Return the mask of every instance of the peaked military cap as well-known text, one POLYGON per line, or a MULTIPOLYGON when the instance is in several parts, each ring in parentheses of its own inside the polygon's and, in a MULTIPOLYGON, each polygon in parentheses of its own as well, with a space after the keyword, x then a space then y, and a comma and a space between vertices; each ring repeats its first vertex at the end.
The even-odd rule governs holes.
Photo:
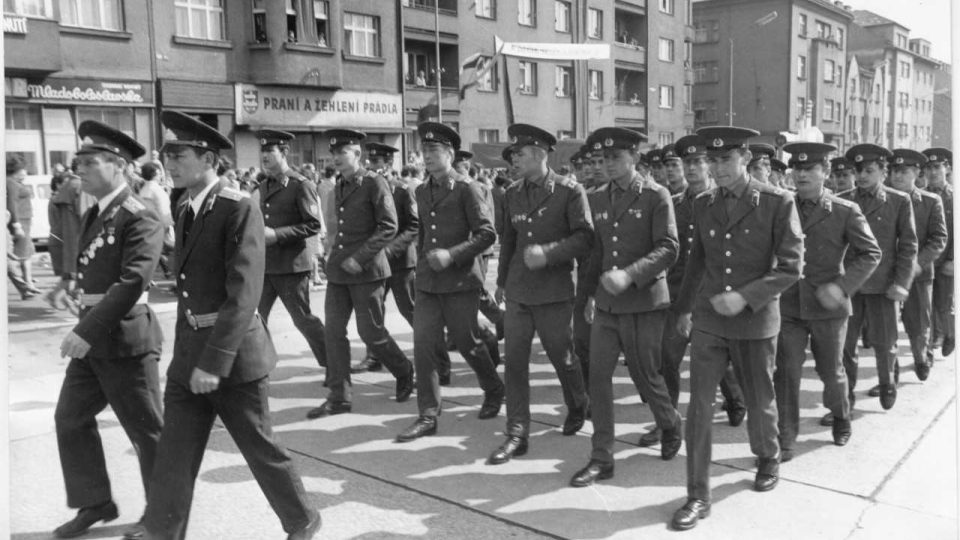
POLYGON ((892 152, 886 148, 873 144, 865 143, 853 146, 847 151, 844 157, 855 163, 874 161, 881 159, 889 160, 892 156, 892 152))
POLYGON ((82 147, 75 153, 79 155, 102 152, 112 153, 129 161, 133 161, 146 153, 145 148, 132 138, 121 131, 96 121, 88 120, 81 123, 78 129, 78 134, 83 141, 82 147))
POLYGON ((661 164, 662 154, 660 149, 654 148, 646 152, 643 156, 644 160, 648 166, 652 166, 656 164, 661 164))
POLYGON ((709 126, 697 129, 696 134, 702 137, 705 142, 708 152, 723 152, 735 149, 740 149, 747 148, 747 141, 751 138, 759 136, 759 132, 752 129, 732 126, 709 126))
POLYGON ((582 146, 570 156, 569 161, 575 165, 579 165, 583 163, 585 159, 584 154, 584 147, 582 146))
POLYGON ((770 160, 776 156, 776 150, 772 145, 765 143, 756 143, 754 144, 750 144, 748 147, 752 155, 751 164, 761 160, 765 160, 769 163, 770 160))
POLYGON ((373 157, 379 157, 390 158, 399 151, 397 148, 378 142, 372 142, 365 145, 368 156, 373 157))
POLYGON ((893 150, 891 164, 894 166, 912 166, 921 167, 929 160, 926 156, 920 152, 909 149, 898 148, 893 150))
POLYGON ((667 144, 661 151, 661 161, 665 162, 669 160, 680 160, 681 158, 676 148, 675 144, 667 144))
POLYGON ((463 150, 457 150, 455 154, 454 162, 468 161, 473 159, 474 155, 472 152, 463 150))
POLYGON ((604 149, 623 149, 637 151, 640 145, 647 137, 638 131, 625 128, 617 127, 604 127, 595 131, 592 136, 599 141, 604 149))
MULTIPOLYGON (((788 164, 792 167, 808 165, 812 165, 823 162, 830 153, 837 150, 836 146, 831 144, 815 142, 795 142, 784 145, 783 150, 791 154, 788 164)), ((770 161, 772 166, 773 160, 770 161)))
POLYGON ((854 170, 854 164, 848 160, 844 157, 840 156, 841 157, 836 157, 830 160, 831 170, 832 173, 850 171, 854 170))
POLYGON ((418 125, 417 129, 422 144, 429 143, 437 143, 449 146, 458 151, 461 143, 460 135, 452 128, 443 124, 435 122, 425 122, 418 125))
POLYGON ((527 124, 513 124, 508 127, 508 134, 511 138, 511 142, 517 147, 528 146, 535 146, 551 152, 558 141, 555 136, 544 130, 535 126, 527 124))
POLYGON ((940 147, 928 148, 922 152, 927 158, 929 163, 943 163, 952 164, 952 151, 948 149, 940 147))
POLYGON ((602 152, 603 146, 602 141, 596 138, 595 135, 596 132, 592 132, 587 138, 584 145, 588 150, 590 152, 602 152))
POLYGON ((233 145, 228 138, 212 127, 201 121, 178 111, 162 111, 161 116, 161 122, 166 128, 166 132, 163 149, 169 146, 186 146, 208 150, 219 153, 223 150, 234 148, 233 145))
POLYGON ((345 129, 333 129, 327 130, 324 134, 329 138, 329 145, 330 149, 335 149, 347 145, 358 145, 366 138, 366 134, 360 131, 345 129))
POLYGON ((261 147, 266 147, 275 145, 278 146, 285 147, 289 146, 289 141, 296 137, 291 133, 277 130, 265 129, 257 131, 256 135, 259 140, 261 147))
POLYGON ((695 135, 687 135, 680 138, 674 145, 676 153, 682 158, 686 158, 697 157, 706 155, 706 144, 702 137, 695 135))
POLYGON ((501 158, 509 164, 512 164, 512 158, 516 150, 512 145, 507 145, 509 146, 504 147, 501 153, 501 158))
POLYGON ((780 160, 775 158, 770 159, 771 170, 784 174, 788 168, 786 164, 780 160))

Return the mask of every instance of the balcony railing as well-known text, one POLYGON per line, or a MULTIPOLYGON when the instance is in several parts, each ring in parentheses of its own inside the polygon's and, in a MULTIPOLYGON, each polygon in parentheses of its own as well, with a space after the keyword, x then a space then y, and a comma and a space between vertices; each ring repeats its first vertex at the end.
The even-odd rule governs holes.
POLYGON ((402 0, 402 6, 409 7, 416 9, 420 9, 433 11, 437 6, 438 1, 439 1, 439 6, 438 11, 443 14, 452 15, 457 15, 457 4, 456 0, 407 0, 402 0))

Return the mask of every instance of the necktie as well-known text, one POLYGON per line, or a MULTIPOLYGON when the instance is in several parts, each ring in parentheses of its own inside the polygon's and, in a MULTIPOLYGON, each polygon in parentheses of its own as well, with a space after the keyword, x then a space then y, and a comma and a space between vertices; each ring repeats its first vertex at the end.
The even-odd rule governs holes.
POLYGON ((737 198, 734 192, 731 190, 725 188, 723 189, 724 197, 724 203, 726 212, 728 216, 732 214, 737 204, 737 198))
POLYGON ((800 214, 803 221, 806 221, 812 213, 816 206, 816 201, 810 200, 801 200, 799 205, 800 207, 800 214))
POLYGON ((90 229, 97 218, 99 214, 99 204, 95 204, 90 208, 84 228, 85 231, 90 229))
POLYGON ((185 215, 183 228, 184 234, 184 239, 188 236, 193 224, 195 217, 195 213, 192 204, 188 204, 188 207, 185 215))

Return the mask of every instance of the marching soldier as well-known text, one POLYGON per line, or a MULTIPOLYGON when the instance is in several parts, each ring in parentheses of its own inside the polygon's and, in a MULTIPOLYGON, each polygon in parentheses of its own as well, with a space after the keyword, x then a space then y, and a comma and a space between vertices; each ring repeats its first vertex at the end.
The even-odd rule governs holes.
POLYGON ((669 144, 661 150, 661 161, 663 168, 666 184, 671 196, 684 192, 687 188, 687 182, 684 176, 684 168, 682 159, 679 157, 675 144, 669 144))
POLYGON ((185 539, 195 482, 214 420, 219 417, 236 443, 291 540, 312 539, 322 523, 319 512, 309 508, 303 485, 289 455, 273 438, 268 404, 269 374, 277 362, 276 350, 256 309, 264 285, 265 227, 257 204, 243 192, 228 187, 215 174, 220 151, 232 148, 230 141, 214 129, 180 112, 164 111, 160 119, 174 137, 163 145, 167 168, 176 186, 186 188, 184 209, 179 212, 176 233, 178 301, 175 343, 165 391, 165 426, 159 442, 144 522, 148 539, 185 539))
POLYGON ((502 237, 496 300, 507 299, 506 330, 507 439, 488 459, 489 464, 500 464, 527 452, 530 417, 529 357, 532 339, 536 331, 559 377, 568 414, 562 429, 563 435, 574 435, 584 424, 589 403, 579 363, 572 358, 572 313, 574 297, 573 260, 590 249, 593 232, 585 191, 578 184, 558 175, 547 166, 547 156, 556 143, 555 137, 540 128, 524 124, 513 124, 507 130, 514 141, 515 159, 523 178, 506 192, 504 232, 502 237))
POLYGON ((793 198, 783 191, 748 177, 746 167, 752 156, 745 141, 759 134, 754 130, 730 126, 701 128, 697 133, 705 140, 713 175, 719 187, 704 192, 694 200, 694 238, 676 305, 681 333, 689 333, 692 316, 690 388, 691 398, 687 416, 687 503, 675 513, 671 525, 678 530, 690 529, 710 513, 710 479, 712 410, 716 388, 731 360, 741 384, 749 412, 747 419, 751 448, 760 460, 753 487, 757 491, 773 490, 779 479, 779 453, 776 404, 772 379, 780 320, 778 295, 799 279, 803 253, 802 235, 793 198))
POLYGON ((794 186, 786 181, 786 175, 787 165, 780 160, 775 158, 770 158, 770 165, 771 169, 769 178, 771 185, 785 189, 794 190, 794 186))
POLYGON ((855 187, 856 173, 855 164, 849 161, 845 157, 841 156, 830 159, 831 169, 831 173, 828 182, 824 184, 835 193, 839 193, 853 189, 855 187))
POLYGON ((474 153, 464 150, 457 150, 455 156, 453 165, 455 171, 459 174, 470 178, 471 161, 474 157, 474 153))
POLYGON ((417 270, 417 309, 414 315, 414 357, 416 362, 418 417, 414 424, 396 437, 400 443, 436 433, 441 404, 439 379, 436 372, 439 364, 438 350, 443 350, 443 328, 447 327, 463 357, 474 371, 484 392, 484 400, 478 415, 482 419, 495 418, 500 411, 505 391, 503 383, 496 371, 496 366, 480 336, 477 314, 483 282, 481 257, 484 250, 496 240, 490 208, 485 204, 482 186, 452 168, 454 156, 460 144, 460 136, 452 129, 439 123, 428 122, 418 125, 428 180, 417 188, 416 196, 420 217, 417 270))
POLYGON ((576 473, 570 482, 573 487, 584 487, 613 476, 614 419, 612 378, 620 353, 624 352, 631 377, 650 408, 662 433, 661 457, 666 461, 675 457, 682 444, 681 415, 672 404, 660 371, 660 346, 666 314, 670 301, 665 272, 676 261, 678 246, 677 233, 669 191, 636 171, 637 148, 643 137, 640 133, 622 128, 600 128, 592 136, 595 141, 602 141, 606 170, 612 181, 590 194, 589 201, 595 228, 595 239, 583 286, 588 297, 585 317, 592 325, 590 359, 592 375, 589 386, 593 421, 592 452, 588 465, 576 473))
POLYGON ((771 160, 775 157, 776 151, 772 145, 764 143, 749 144, 749 149, 753 158, 748 164, 747 171, 755 180, 765 183, 770 183, 771 165, 771 160))
POLYGON ((931 349, 941 347, 942 356, 946 357, 953 352, 955 344, 954 332, 955 328, 953 298, 954 300, 953 277, 953 189, 948 177, 952 161, 952 152, 944 148, 931 148, 923 151, 928 160, 924 166, 924 176, 927 180, 927 190, 940 196, 943 206, 948 237, 946 247, 934 264, 932 333, 931 349))
MULTIPOLYGON (((162 423, 162 414, 158 364, 160 359, 162 336, 157 317, 147 303, 147 291, 161 254, 164 230, 158 216, 147 208, 129 189, 122 170, 145 153, 145 149, 128 135, 95 121, 84 121, 77 129, 85 144, 77 152, 82 191, 98 199, 82 218, 76 264, 67 265, 50 302, 58 305, 68 301, 67 296, 79 297, 79 321, 61 342, 60 354, 69 359, 55 412, 56 435, 69 508, 79 508, 76 516, 53 531, 58 539, 83 535, 95 522, 116 520, 119 511, 113 500, 96 415, 110 405, 131 441, 138 458, 145 494, 154 489, 151 480, 162 423)), ((134 537, 138 532, 135 528, 126 532, 134 537)))
POLYGON ((662 149, 653 148, 646 152, 641 162, 649 168, 652 176, 657 183, 666 187, 667 183, 664 167, 662 160, 662 149))
POLYGON ((586 157, 586 145, 582 145, 570 158, 570 162, 573 168, 573 173, 577 182, 584 186, 585 190, 590 184, 592 175, 586 157))
POLYGON ((391 272, 385 249, 398 231, 397 213, 388 183, 383 177, 361 167, 361 142, 366 135, 358 131, 337 129, 327 131, 334 163, 339 173, 335 190, 338 230, 327 263, 328 286, 325 298, 325 310, 328 328, 327 355, 329 361, 326 385, 329 389, 328 399, 320 406, 308 412, 308 419, 351 412, 350 344, 347 338, 347 326, 352 312, 356 315, 357 330, 361 338, 373 355, 384 364, 396 379, 396 402, 405 402, 414 390, 414 370, 412 364, 388 332, 384 322, 384 289, 391 272))
POLYGON ((784 150, 790 153, 797 186, 796 198, 804 236, 804 273, 799 282, 789 287, 780 297, 781 325, 778 343, 774 381, 779 419, 778 423, 782 462, 791 461, 799 428, 800 386, 808 341, 816 364, 816 370, 824 385, 823 402, 833 416, 833 441, 838 446, 846 445, 851 435, 851 414, 846 375, 841 361, 848 317, 851 313, 850 299, 881 261, 880 249, 858 205, 826 192, 823 185, 829 170, 827 155, 837 149, 831 144, 799 142, 785 145, 784 150))
MULTIPOLYGON (((579 360, 585 388, 589 389, 590 360, 589 356, 591 325, 585 319, 585 311, 588 295, 584 287, 590 254, 586 253, 576 259, 577 263, 577 275, 575 297, 573 311, 573 349, 575 357, 579 360)), ((583 164, 583 169, 589 180, 581 183, 588 195, 605 184, 606 175, 605 171, 598 171, 593 165, 594 161, 592 157, 595 154, 602 154, 602 143, 598 141, 591 135, 587 139, 580 152, 583 164)))
POLYGON ((290 315, 295 326, 306 340, 316 360, 321 367, 327 366, 324 324, 311 312, 309 295, 311 274, 317 248, 315 238, 324 228, 317 191, 315 184, 292 169, 287 162, 290 141, 295 135, 281 131, 263 130, 257 133, 261 147, 261 161, 267 178, 255 188, 252 199, 260 208, 265 224, 266 263, 262 296, 257 309, 264 321, 268 321, 272 308, 278 297, 290 315))

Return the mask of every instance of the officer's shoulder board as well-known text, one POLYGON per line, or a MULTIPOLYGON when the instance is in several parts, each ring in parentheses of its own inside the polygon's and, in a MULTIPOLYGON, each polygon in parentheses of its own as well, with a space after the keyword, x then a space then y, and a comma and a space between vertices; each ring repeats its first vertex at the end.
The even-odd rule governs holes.
POLYGON ((303 182, 307 180, 307 178, 296 171, 292 169, 285 170, 285 176, 289 179, 296 180, 299 182, 303 182))
POLYGON ((132 214, 135 214, 146 209, 146 206, 139 200, 133 196, 129 196, 122 202, 121 206, 126 210, 132 214))
POLYGON ((220 190, 218 194, 219 198, 221 198, 233 201, 239 201, 245 198, 249 198, 250 194, 244 191, 229 187, 225 187, 220 190))
POLYGON ((687 196, 686 190, 685 190, 671 196, 671 200, 675 206, 682 204, 686 200, 687 196))
POLYGON ((836 193, 836 197, 848 200, 852 200, 854 196, 856 188, 851 188, 853 189, 846 190, 836 193))
POLYGON ((507 187, 506 193, 519 191, 525 184, 526 180, 520 180, 515 182, 514 182, 507 187))
POLYGON ((701 202, 708 201, 712 202, 717 196, 719 191, 719 187, 714 186, 696 195, 694 198, 695 201, 699 201, 701 202))
POLYGON ((921 198, 926 199, 931 202, 937 201, 941 199, 939 195, 926 190, 918 189, 915 190, 916 196, 921 198))
POLYGON ((829 201, 832 205, 849 209, 854 209, 857 205, 853 201, 840 197, 836 195, 828 195, 823 198, 824 202, 829 201))
POLYGON ((573 189, 580 185, 579 183, 569 177, 554 173, 553 180, 556 186, 562 186, 566 188, 573 189))

